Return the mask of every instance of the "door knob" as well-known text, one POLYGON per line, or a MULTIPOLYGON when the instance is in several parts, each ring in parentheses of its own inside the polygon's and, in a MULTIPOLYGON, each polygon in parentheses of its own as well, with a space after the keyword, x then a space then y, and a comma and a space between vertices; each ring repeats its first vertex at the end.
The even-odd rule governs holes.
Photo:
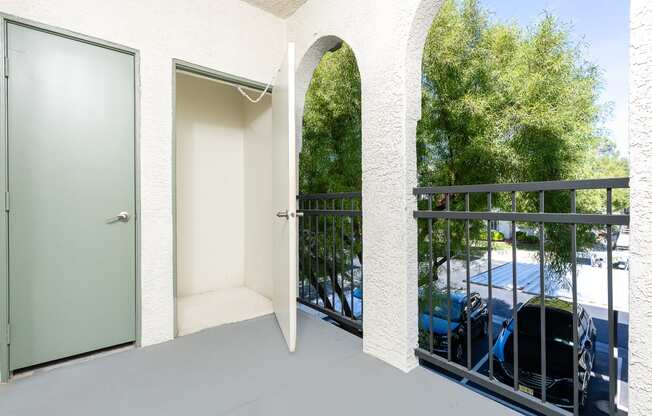
POLYGON ((122 213, 121 211, 118 215, 108 218, 107 218, 106 222, 110 224, 116 222, 120 221, 123 222, 128 222, 130 217, 129 213, 124 211, 122 213))

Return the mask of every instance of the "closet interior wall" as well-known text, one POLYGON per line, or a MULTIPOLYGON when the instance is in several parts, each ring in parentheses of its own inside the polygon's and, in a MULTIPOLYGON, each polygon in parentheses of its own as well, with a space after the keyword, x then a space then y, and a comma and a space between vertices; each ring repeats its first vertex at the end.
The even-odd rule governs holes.
MULTIPOLYGON (((271 148, 272 120, 271 95, 267 94, 257 103, 250 102, 232 85, 177 71, 176 78, 176 166, 176 229, 177 331, 180 336, 211 327, 273 313, 271 300, 272 292, 271 264, 272 242, 271 148)), ((256 91, 247 92, 252 96, 258 96, 256 91)))

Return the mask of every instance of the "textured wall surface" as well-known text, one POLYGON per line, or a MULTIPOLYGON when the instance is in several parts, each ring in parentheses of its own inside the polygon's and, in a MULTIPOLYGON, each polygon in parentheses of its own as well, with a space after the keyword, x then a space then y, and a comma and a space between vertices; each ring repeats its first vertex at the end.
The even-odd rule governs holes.
POLYGON ((300 107, 313 70, 324 52, 341 38, 348 43, 356 55, 362 81, 362 143, 364 276, 365 310, 363 347, 364 351, 408 372, 418 364, 413 352, 417 344, 417 269, 416 222, 411 215, 417 203, 411 193, 416 181, 416 123, 420 116, 420 72, 422 51, 426 35, 440 2, 433 0, 359 0, 354 2, 343 0, 320 0, 308 2, 288 19, 288 40, 296 42, 298 63, 297 82, 300 107))
POLYGON ((630 81, 629 120, 630 124, 631 226, 630 298, 629 334, 630 339, 629 354, 629 409, 632 416, 652 415, 652 334, 652 256, 652 3, 648 0, 631 0, 630 81))
POLYGON ((171 179, 172 165, 172 59, 176 58, 265 83, 269 81, 284 54, 285 25, 283 20, 238 0, 200 0, 178 1, 172 0, 114 1, 92 0, 0 0, 0 12, 52 25, 134 48, 140 50, 140 104, 141 210, 140 214, 141 240, 142 345, 147 345, 171 339, 173 335, 172 183, 171 179))

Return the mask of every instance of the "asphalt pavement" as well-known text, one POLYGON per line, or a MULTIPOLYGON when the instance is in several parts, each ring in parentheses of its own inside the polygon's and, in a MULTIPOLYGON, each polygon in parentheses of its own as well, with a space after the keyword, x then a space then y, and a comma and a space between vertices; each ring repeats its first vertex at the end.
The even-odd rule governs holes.
MULTIPOLYGON (((609 389, 608 366, 608 331, 607 312, 606 308, 589 305, 583 305, 592 318, 597 330, 596 349, 596 355, 593 373, 589 390, 588 403, 581 415, 587 416, 608 415, 608 393, 609 389)), ((624 312, 618 312, 617 337, 618 357, 617 363, 618 383, 616 401, 620 410, 627 411, 628 407, 627 387, 628 377, 627 371, 628 319, 628 314, 624 312)), ((495 340, 502 329, 502 321, 511 319, 512 313, 512 291, 493 287, 492 296, 494 309, 493 324, 493 334, 495 340)), ((471 354, 473 370, 488 376, 489 342, 488 336, 483 338, 477 338, 473 341, 471 354)), ((480 294, 486 302, 488 298, 488 286, 477 284, 471 284, 471 290, 480 294)), ((517 307, 535 295, 518 292, 518 300, 517 307)), ((462 384, 471 384, 467 379, 461 379, 462 384)), ((522 411, 526 414, 537 414, 532 412, 522 411)))

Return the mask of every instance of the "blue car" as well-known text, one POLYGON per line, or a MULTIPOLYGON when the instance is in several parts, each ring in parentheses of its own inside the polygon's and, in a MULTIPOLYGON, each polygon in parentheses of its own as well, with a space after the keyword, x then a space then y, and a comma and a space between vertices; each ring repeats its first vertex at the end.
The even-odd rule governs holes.
MULTIPOLYGON (((487 308, 479 294, 475 292, 470 293, 470 309, 467 309, 467 296, 465 291, 451 291, 451 343, 452 359, 461 364, 466 351, 467 321, 468 314, 471 322, 471 337, 486 336, 488 329, 487 308)), ((432 324, 433 340, 433 351, 442 354, 447 354, 448 350, 448 298, 446 292, 436 289, 432 291, 432 316, 429 312, 429 305, 426 290, 422 289, 420 293, 420 317, 419 321, 420 333, 420 343, 424 349, 430 349, 429 331, 432 324)))
MULTIPOLYGON (((573 407, 573 364, 572 303, 559 299, 545 299, 546 337, 546 398, 548 402, 569 409, 573 407)), ((541 398, 541 374, 540 297, 534 297, 521 306, 517 311, 518 327, 518 387, 521 392, 541 398)), ((596 328, 590 315, 582 306, 578 304, 578 361, 579 407, 583 408, 586 401, 595 357, 596 328)), ((508 385, 514 386, 514 354, 513 345, 514 321, 503 321, 503 328, 496 341, 493 350, 496 378, 508 385)))

